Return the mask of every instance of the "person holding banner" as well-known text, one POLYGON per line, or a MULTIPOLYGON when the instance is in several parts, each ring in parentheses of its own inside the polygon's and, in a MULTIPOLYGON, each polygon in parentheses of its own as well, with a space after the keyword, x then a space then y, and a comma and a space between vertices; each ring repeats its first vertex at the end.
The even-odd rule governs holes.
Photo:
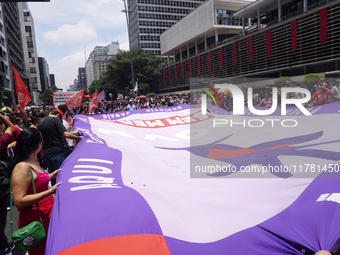
MULTIPOLYGON (((20 229, 35 220, 39 220, 39 215, 37 209, 36 203, 39 203, 39 210, 46 233, 48 233, 48 228, 54 200, 53 195, 56 191, 57 187, 62 183, 55 184, 49 190, 48 185, 50 179, 55 179, 58 172, 62 170, 59 169, 50 174, 48 174, 42 169, 37 161, 37 156, 42 147, 42 136, 40 131, 35 128, 25 128, 19 135, 14 160, 10 168, 10 173, 12 177, 12 189, 15 206, 18 208, 19 214, 19 218, 18 225, 20 229), (33 175, 34 183, 37 191, 34 195, 31 173, 33 175)), ((46 239, 28 251, 30 255, 45 255, 46 239)))
MULTIPOLYGON (((70 116, 68 108, 65 103, 61 105, 59 105, 58 108, 60 110, 63 112, 62 122, 67 131, 67 132, 71 132, 72 134, 76 135, 79 134, 75 131, 71 131, 71 129, 69 123, 65 120, 70 116)), ((72 153, 73 150, 75 146, 75 142, 73 139, 65 138, 65 142, 66 152, 67 156, 72 153)))
MULTIPOLYGON (((64 114, 60 109, 56 109, 51 112, 49 116, 42 119, 37 128, 41 131, 43 137, 43 141, 44 159, 46 163, 49 173, 52 173, 59 168, 68 155, 64 142, 64 138, 74 139, 78 143, 83 137, 67 131, 62 122, 62 118, 64 114)), ((56 184, 55 180, 50 180, 52 185, 56 184)), ((66 114, 68 110, 64 113, 66 114)))

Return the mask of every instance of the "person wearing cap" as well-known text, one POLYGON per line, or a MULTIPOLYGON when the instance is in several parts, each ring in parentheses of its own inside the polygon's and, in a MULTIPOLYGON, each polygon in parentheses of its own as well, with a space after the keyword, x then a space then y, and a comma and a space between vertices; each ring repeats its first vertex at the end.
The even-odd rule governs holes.
MULTIPOLYGON (((15 113, 15 117, 21 118, 22 120, 22 121, 18 126, 22 129, 29 126, 26 110, 25 112, 19 104, 17 105, 17 109, 15 113)), ((18 122, 17 120, 16 122, 18 122)))
MULTIPOLYGON (((37 128, 41 131, 43 138, 43 147, 44 159, 48 169, 48 173, 52 173, 59 168, 67 156, 67 151, 64 142, 64 138, 75 139, 78 143, 83 137, 72 133, 67 131, 62 122, 63 113, 60 109, 56 108, 51 112, 49 116, 42 119, 39 124, 37 128)), ((55 179, 50 181, 53 186, 56 183, 55 179)))
POLYGON ((310 100, 306 103, 308 105, 312 100, 316 100, 316 105, 321 105, 328 104, 328 97, 329 95, 338 100, 340 100, 340 97, 335 96, 333 92, 332 91, 328 89, 328 85, 327 83, 323 83, 321 84, 321 88, 320 90, 315 92, 312 96, 310 100))
MULTIPOLYGON (((340 79, 337 79, 336 82, 335 86, 332 87, 331 92, 333 92, 334 95, 338 97, 340 97, 340 79)), ((339 100, 332 99, 332 103, 333 102, 339 101, 339 100)))
POLYGON ((315 92, 320 90, 321 89, 322 79, 318 79, 316 83, 313 87, 311 91, 311 93, 315 93, 315 92))

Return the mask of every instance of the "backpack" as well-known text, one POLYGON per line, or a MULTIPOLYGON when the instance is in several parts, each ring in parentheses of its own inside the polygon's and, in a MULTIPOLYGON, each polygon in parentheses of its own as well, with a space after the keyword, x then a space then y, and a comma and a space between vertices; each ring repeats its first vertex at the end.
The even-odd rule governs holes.
POLYGON ((10 185, 10 178, 8 174, 9 169, 9 165, 7 162, 0 160, 0 197, 4 197, 3 196, 8 194, 9 193, 10 185))

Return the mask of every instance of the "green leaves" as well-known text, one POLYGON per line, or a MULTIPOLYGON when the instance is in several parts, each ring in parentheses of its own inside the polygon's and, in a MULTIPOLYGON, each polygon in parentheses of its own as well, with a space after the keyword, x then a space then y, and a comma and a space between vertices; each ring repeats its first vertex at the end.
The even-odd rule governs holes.
MULTIPOLYGON (((131 72, 130 53, 129 51, 119 51, 115 58, 110 61, 112 62, 108 65, 107 70, 100 81, 105 88, 107 93, 112 93, 115 95, 120 94, 129 95, 129 90, 134 89, 135 85, 136 84, 132 84, 131 72)), ((155 76, 157 75, 159 66, 162 62, 162 58, 158 57, 151 53, 146 53, 139 49, 139 50, 132 50, 135 83, 138 77, 138 82, 143 88, 145 90, 149 91, 153 82, 155 76)))

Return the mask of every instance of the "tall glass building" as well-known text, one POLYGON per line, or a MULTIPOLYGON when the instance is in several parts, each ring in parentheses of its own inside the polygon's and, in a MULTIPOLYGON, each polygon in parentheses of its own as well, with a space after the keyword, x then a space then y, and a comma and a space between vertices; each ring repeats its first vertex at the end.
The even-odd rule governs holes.
POLYGON ((184 1, 174 0, 128 0, 129 26, 129 38, 131 45, 131 49, 141 49, 146 52, 151 52, 157 55, 161 56, 160 39, 160 35, 166 30, 187 15, 201 4, 207 0, 188 0, 184 1))

